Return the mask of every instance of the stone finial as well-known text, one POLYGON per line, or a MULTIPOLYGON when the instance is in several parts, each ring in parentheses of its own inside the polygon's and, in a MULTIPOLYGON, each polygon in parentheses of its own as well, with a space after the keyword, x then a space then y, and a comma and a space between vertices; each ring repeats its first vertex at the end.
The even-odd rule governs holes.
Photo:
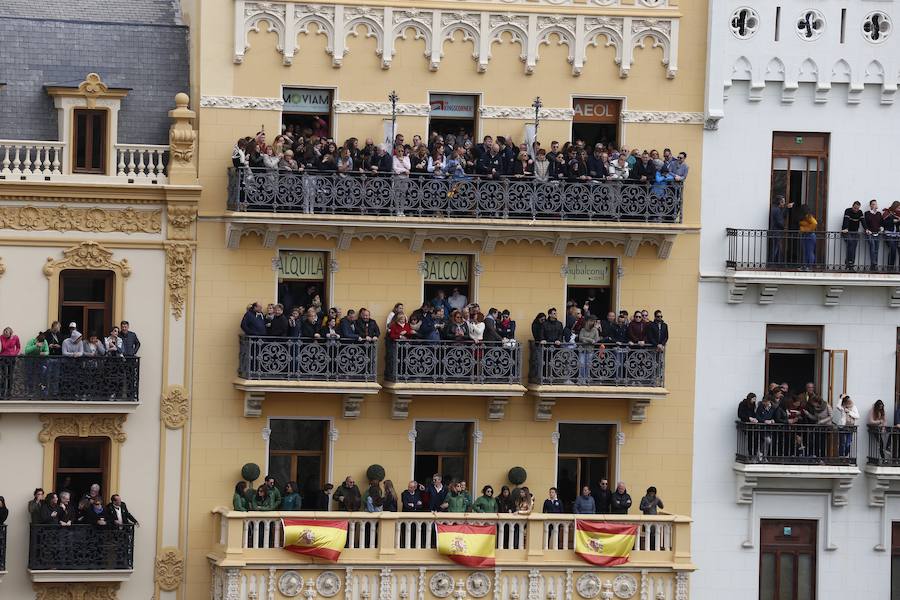
POLYGON ((190 101, 189 96, 184 93, 178 93, 175 97, 176 108, 169 111, 168 115, 172 120, 169 133, 170 149, 168 168, 168 179, 170 184, 195 184, 197 177, 197 171, 194 153, 196 142, 196 133, 193 128, 193 123, 196 113, 188 108, 190 101))

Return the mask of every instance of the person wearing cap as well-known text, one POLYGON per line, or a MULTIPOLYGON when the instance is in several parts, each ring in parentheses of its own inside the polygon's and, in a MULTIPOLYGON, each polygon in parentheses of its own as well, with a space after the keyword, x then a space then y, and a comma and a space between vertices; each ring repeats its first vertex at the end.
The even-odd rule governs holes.
POLYGON ((82 338, 82 334, 75 329, 72 329, 70 336, 62 342, 62 356, 81 357, 84 353, 82 338))

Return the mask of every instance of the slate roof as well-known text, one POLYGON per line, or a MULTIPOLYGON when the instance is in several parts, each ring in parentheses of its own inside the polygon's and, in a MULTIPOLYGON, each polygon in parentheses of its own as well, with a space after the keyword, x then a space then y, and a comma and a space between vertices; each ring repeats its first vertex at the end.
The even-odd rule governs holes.
POLYGON ((189 91, 189 28, 182 23, 176 0, 51 0, 32 2, 17 0, 0 0, 0 39, 3 43, 0 79, 8 85, 0 87, 0 139, 58 140, 58 124, 53 101, 43 88, 53 85, 78 85, 89 72, 97 72, 108 86, 131 89, 123 101, 119 117, 118 141, 122 143, 165 144, 168 140, 168 110, 174 107, 174 94, 189 91))

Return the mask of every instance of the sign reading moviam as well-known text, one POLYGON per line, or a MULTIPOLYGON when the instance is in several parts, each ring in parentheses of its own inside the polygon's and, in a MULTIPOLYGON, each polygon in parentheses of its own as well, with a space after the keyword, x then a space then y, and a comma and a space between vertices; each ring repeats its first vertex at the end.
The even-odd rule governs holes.
POLYGON ((317 114, 321 115, 330 113, 332 100, 332 90, 322 89, 296 88, 285 87, 283 90, 283 111, 288 112, 313 114, 317 114))

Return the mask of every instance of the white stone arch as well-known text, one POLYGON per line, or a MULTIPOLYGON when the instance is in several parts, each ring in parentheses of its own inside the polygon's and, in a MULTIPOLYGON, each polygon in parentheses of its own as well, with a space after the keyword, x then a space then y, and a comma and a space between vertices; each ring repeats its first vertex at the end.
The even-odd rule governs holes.
POLYGON ((885 80, 886 72, 881 62, 877 60, 872 60, 866 67, 864 75, 864 84, 884 84, 885 80))
POLYGON ((296 32, 299 36, 300 33, 309 34, 309 27, 312 23, 317 25, 317 34, 326 36, 326 51, 329 55, 333 55, 335 38, 334 23, 323 15, 317 14, 308 14, 296 21, 296 32))
POLYGON ((436 71, 438 65, 444 54, 443 49, 445 42, 453 42, 456 32, 463 32, 463 42, 472 42, 473 46, 472 59, 477 60, 479 56, 479 52, 481 44, 481 37, 479 29, 475 26, 468 22, 463 20, 456 20, 448 23, 443 26, 431 54, 431 69, 436 71))
POLYGON ((539 60, 538 49, 543 45, 551 45, 550 36, 555 33, 559 37, 558 45, 566 45, 568 49, 568 63, 573 64, 575 59, 576 45, 575 37, 574 33, 567 28, 561 25, 550 25, 540 30, 537 37, 536 46, 536 60, 539 60))
POLYGON ((433 53, 433 37, 430 25, 415 17, 407 17, 397 22, 393 27, 390 39, 390 52, 386 52, 382 58, 383 67, 389 67, 393 57, 396 53, 394 42, 399 39, 407 39, 406 32, 411 29, 415 32, 414 40, 425 40, 425 49, 424 56, 429 59, 433 53))
POLYGON ((357 28, 361 25, 366 28, 365 35, 366 38, 376 38, 376 53, 379 57, 383 55, 384 43, 385 38, 383 25, 371 16, 363 15, 359 15, 353 17, 346 22, 345 27, 345 46, 350 37, 358 37, 359 35, 357 28))
POLYGON ((832 74, 831 81, 834 83, 851 83, 852 79, 852 69, 848 62, 844 59, 840 59, 832 66, 832 74))
POLYGON ((583 53, 585 62, 587 53, 587 46, 598 47, 600 44, 600 36, 607 38, 604 47, 614 47, 615 51, 615 62, 621 69, 623 58, 623 51, 624 45, 621 31, 612 26, 607 24, 603 24, 589 29, 584 33, 585 47, 583 53))
POLYGON ((252 9, 248 7, 242 26, 236 30, 236 38, 234 62, 238 64, 242 63, 246 51, 250 49, 249 38, 249 32, 259 33, 261 23, 266 23, 268 31, 277 33, 277 50, 284 54, 286 25, 284 10, 284 6, 273 5, 265 6, 254 5, 252 9))
MULTIPOLYGON (((673 66, 670 62, 672 55, 672 47, 670 38, 668 32, 659 29, 658 24, 650 26, 640 26, 636 25, 633 31, 632 42, 631 46, 632 50, 638 48, 645 49, 647 38, 652 39, 652 44, 651 49, 662 48, 663 54, 661 63, 667 68, 670 77, 674 77, 674 71, 673 66)), ((633 59, 629 62, 628 69, 631 65, 633 59)))
POLYGON ((773 57, 767 64, 764 79, 767 81, 785 81, 787 75, 785 66, 781 59, 777 57, 773 57))
POLYGON ((800 82, 805 82, 814 83, 818 82, 819 76, 819 66, 811 57, 807 57, 801 64, 799 68, 797 79, 800 82))
POLYGON ((489 50, 487 58, 490 58, 490 48, 496 43, 502 42, 502 34, 508 32, 512 35, 511 42, 520 44, 521 49, 520 58, 523 62, 527 59, 528 39, 528 34, 525 28, 513 22, 505 22, 491 28, 487 37, 489 50))
POLYGON ((730 80, 753 80, 753 69, 751 61, 745 56, 740 56, 733 64, 731 69, 730 80))

